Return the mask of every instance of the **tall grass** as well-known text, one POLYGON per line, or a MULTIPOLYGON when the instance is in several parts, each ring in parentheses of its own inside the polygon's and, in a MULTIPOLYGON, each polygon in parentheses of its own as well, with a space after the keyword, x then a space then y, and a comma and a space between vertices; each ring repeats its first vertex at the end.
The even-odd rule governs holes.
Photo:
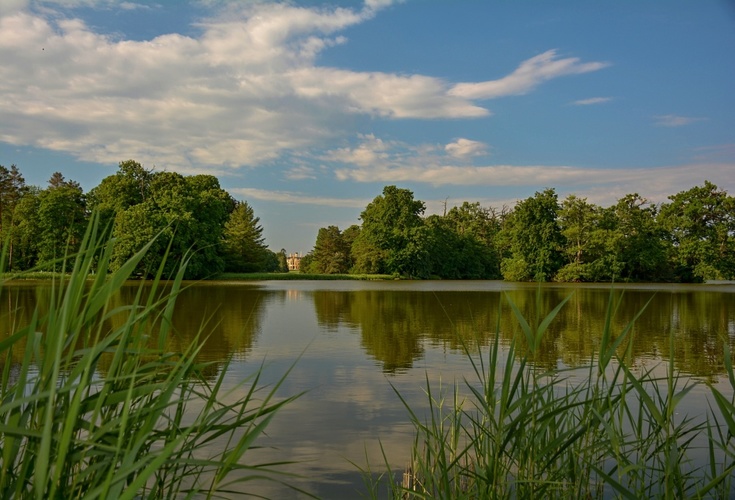
POLYGON ((28 324, 16 324, 11 332, 0 332, 0 498, 168 498, 230 495, 248 488, 240 483, 257 479, 282 480, 277 463, 247 463, 246 455, 279 409, 293 399, 277 400, 274 395, 282 380, 267 391, 260 387, 259 372, 233 389, 225 390, 225 368, 213 381, 202 374, 206 366, 196 361, 205 332, 182 352, 168 352, 166 339, 176 331, 171 319, 187 261, 183 261, 175 278, 164 289, 160 269, 144 295, 142 284, 133 303, 114 308, 112 299, 149 249, 149 244, 113 273, 109 267, 113 242, 101 237, 96 220, 90 224, 69 275, 58 275, 51 283, 50 302, 37 306, 28 324))
MULTIPOLYGON (((450 390, 433 388, 426 379, 427 412, 418 412, 396 391, 408 412, 416 434, 411 461, 398 481, 392 477, 389 457, 384 457, 390 480, 366 474, 369 490, 375 497, 386 487, 391 498, 731 498, 735 496, 735 401, 712 387, 711 393, 715 403, 701 420, 680 415, 681 404, 695 385, 679 375, 674 368, 674 360, 637 374, 625 359, 633 342, 634 317, 621 332, 612 332, 611 323, 618 302, 611 292, 603 336, 595 357, 584 369, 543 372, 534 362, 543 335, 566 300, 546 316, 530 323, 511 301, 509 307, 520 323, 520 334, 506 346, 500 345, 500 334, 486 350, 465 348, 475 376, 450 390), (525 344, 525 355, 519 355, 519 345, 525 344)), ((730 352, 727 348, 725 364, 730 383, 735 393, 735 380, 730 352)))

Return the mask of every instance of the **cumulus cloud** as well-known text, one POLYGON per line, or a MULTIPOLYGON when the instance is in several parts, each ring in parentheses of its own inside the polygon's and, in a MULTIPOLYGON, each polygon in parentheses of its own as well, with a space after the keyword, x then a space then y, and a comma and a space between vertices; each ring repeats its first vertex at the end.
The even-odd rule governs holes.
POLYGON ((444 149, 450 156, 457 158, 468 158, 478 156, 483 156, 487 154, 487 145, 484 143, 463 138, 460 138, 454 142, 446 145, 444 149))
POLYGON ((682 116, 671 114, 661 115, 655 117, 655 122, 657 126, 672 127, 678 127, 688 125, 692 123, 704 120, 704 118, 682 116))
POLYGON ((353 148, 347 147, 329 151, 324 155, 323 159, 327 161, 353 164, 364 167, 378 164, 387 160, 391 157, 388 152, 390 145, 372 134, 360 136, 362 141, 357 147, 353 148))
POLYGON ((3 0, 0 4, 0 16, 6 14, 19 11, 27 7, 29 0, 3 0))
MULTIPOLYGON (((452 85, 439 78, 424 75, 365 72, 318 66, 317 55, 332 46, 348 42, 340 31, 373 18, 390 0, 368 0, 361 8, 306 8, 294 4, 263 2, 226 4, 220 13, 199 23, 200 35, 189 36, 173 33, 140 42, 98 32, 79 19, 13 10, 0 17, 0 58, 3 62, 3 76, 0 80, 0 142, 63 151, 87 161, 112 164, 131 156, 145 164, 157 164, 181 171, 206 168, 218 172, 270 162, 288 153, 323 147, 327 140, 350 132, 355 114, 391 119, 477 118, 491 114, 472 100, 527 92, 542 82, 558 76, 592 71, 605 67, 604 63, 583 63, 574 58, 559 59, 552 50, 523 63, 512 75, 496 81, 452 85)), ((381 159, 377 142, 369 149, 334 151, 332 155, 352 155, 351 163, 370 162, 381 159)), ((479 154, 478 145, 457 142, 445 152, 458 157, 479 154)), ((96 4, 128 9, 141 3, 105 1, 96 4)), ((66 6, 93 4, 94 0, 48 0, 66 6)), ((27 2, 12 0, 16 7, 27 6, 27 2)))
POLYGON ((608 67, 609 63, 599 62, 582 63, 578 58, 558 58, 556 50, 550 50, 524 61, 512 74, 500 79, 475 83, 459 83, 449 90, 449 95, 470 99, 490 99, 512 95, 526 94, 542 83, 555 78, 567 75, 579 74, 596 71, 608 67))

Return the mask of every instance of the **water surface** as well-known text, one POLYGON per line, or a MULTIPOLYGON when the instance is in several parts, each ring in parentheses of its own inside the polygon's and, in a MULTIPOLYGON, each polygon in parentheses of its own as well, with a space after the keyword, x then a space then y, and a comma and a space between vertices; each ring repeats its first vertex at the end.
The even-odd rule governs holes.
MULTIPOLYGON (((533 362, 549 370, 585 365, 595 354, 610 300, 614 309, 613 332, 620 332, 639 311, 646 308, 634 326, 631 365, 637 370, 650 369, 673 356, 677 370, 696 382, 711 382, 725 390, 723 356, 725 342, 735 349, 735 285, 543 285, 485 281, 368 282, 364 281, 276 281, 268 282, 193 282, 178 298, 171 349, 187 345, 200 330, 210 333, 201 357, 213 362, 211 373, 214 377, 226 358, 233 357, 226 374, 229 389, 236 386, 263 365, 266 383, 272 383, 294 365, 280 392, 284 396, 308 391, 278 415, 261 444, 267 448, 246 458, 261 460, 292 460, 299 463, 287 469, 304 477, 291 482, 323 498, 355 497, 363 488, 360 474, 351 462, 382 470, 381 444, 393 467, 398 470, 407 463, 414 437, 407 413, 394 391, 394 387, 416 410, 424 409, 426 381, 449 388, 473 374, 463 347, 483 350, 498 334, 504 346, 521 331, 507 301, 512 300, 531 323, 539 320, 565 298, 572 295, 542 340, 541 353, 533 362)), ((1 333, 8 332, 13 321, 23 322, 37 301, 43 302, 50 292, 46 283, 26 283, 4 287, 0 296, 5 313, 0 316, 1 333)), ((704 384, 693 390, 683 411, 700 413, 707 405, 708 390, 704 384)), ((247 485, 248 490, 272 497, 294 496, 274 484, 247 485)), ((132 282, 115 300, 122 304, 131 302, 140 285, 132 282)))

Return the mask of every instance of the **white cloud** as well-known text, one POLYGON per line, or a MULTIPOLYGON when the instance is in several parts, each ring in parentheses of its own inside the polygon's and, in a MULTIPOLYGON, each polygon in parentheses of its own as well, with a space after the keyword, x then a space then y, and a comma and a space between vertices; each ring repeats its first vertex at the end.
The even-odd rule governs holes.
POLYGON ((290 180, 316 179, 317 177, 314 169, 308 166, 303 165, 301 166, 297 166, 290 169, 285 173, 286 178, 290 180))
POLYGON ((120 8, 124 10, 139 10, 137 9, 147 10, 151 9, 151 6, 135 2, 126 2, 128 1, 120 3, 120 8))
POLYGON ((490 99, 512 95, 526 94, 545 81, 562 76, 585 73, 600 70, 610 65, 600 62, 583 63, 577 58, 568 58, 558 59, 556 50, 550 50, 525 61, 511 74, 502 79, 475 83, 460 83, 456 85, 449 91, 449 95, 470 99, 490 99))
POLYGON ((701 183, 706 179, 718 184, 729 184, 735 175, 735 163, 702 163, 653 168, 588 168, 565 166, 535 166, 501 165, 472 166, 440 165, 424 167, 412 163, 398 166, 375 166, 367 168, 342 168, 335 172, 338 179, 361 182, 386 183, 420 183, 438 186, 539 187, 556 187, 563 186, 570 192, 581 193, 598 203, 610 204, 626 194, 638 192, 655 202, 665 201, 667 196, 701 183))
POLYGON ((678 127, 688 125, 692 123, 705 120, 704 118, 692 117, 688 117, 671 114, 655 116, 656 126, 673 127, 678 127))
POLYGON ((287 191, 277 191, 249 188, 236 188, 228 190, 232 193, 243 196, 246 199, 253 199, 273 202, 312 205, 340 208, 363 208, 372 200, 366 199, 349 199, 313 196, 287 191))
MULTIPOLYGON (((510 165, 466 164, 467 155, 460 164, 452 153, 478 151, 486 146, 482 143, 461 139, 443 147, 430 145, 414 146, 396 141, 384 141, 371 135, 361 137, 362 141, 356 148, 345 148, 331 152, 324 160, 336 163, 333 171, 337 180, 367 183, 396 184, 400 183, 427 184, 434 187, 445 186, 472 186, 532 188, 557 187, 563 186, 571 192, 576 192, 590 197, 591 202, 611 204, 626 194, 638 192, 654 201, 665 201, 667 196, 701 183, 706 179, 721 185, 729 185, 735 176, 735 162, 701 158, 690 164, 658 167, 597 168, 589 166, 543 165, 510 165)), ((732 151, 731 144, 716 148, 723 156, 732 151)))
POLYGON ((0 3, 0 16, 10 13, 16 12, 26 8, 29 4, 29 0, 2 0, 0 3))
POLYGON ((324 156, 324 160, 328 161, 352 164, 365 167, 381 163, 389 159, 389 144, 371 134, 360 136, 364 141, 355 148, 341 148, 330 151, 324 156))
MULTIPOLYGON (((219 15, 201 22, 199 37, 173 33, 142 41, 126 40, 96 32, 79 19, 14 11, 0 18, 0 58, 4 70, 0 83, 0 140, 11 144, 39 147, 69 153, 82 160, 111 164, 132 157, 145 164, 157 164, 184 172, 206 168, 219 172, 270 162, 287 153, 303 154, 351 131, 355 113, 395 119, 477 118, 491 114, 471 100, 527 92, 540 83, 556 76, 593 71, 605 66, 601 63, 581 63, 576 59, 558 59, 554 50, 525 62, 512 74, 498 81, 454 85, 433 76, 356 71, 317 66, 319 52, 347 40, 338 32, 372 18, 378 9, 393 3, 386 0, 370 0, 361 8, 305 8, 293 4, 265 2, 227 4, 219 15)), ((333 151, 332 156, 352 155, 344 161, 360 165, 382 160, 378 143, 353 150, 333 151)), ((141 3, 85 0, 56 0, 57 5, 95 4, 128 8, 141 3)), ((445 152, 468 158, 471 144, 459 142, 445 152)), ((20 8, 28 3, 15 1, 20 8)))
POLYGON ((591 98, 583 99, 575 101, 571 104, 583 106, 601 104, 606 103, 611 101, 613 99, 610 97, 595 97, 591 98))
POLYGON ((447 94, 446 84, 440 79, 419 75, 408 76, 374 72, 356 72, 330 68, 309 67, 296 69, 286 75, 290 80, 290 84, 298 96, 310 99, 329 99, 343 104, 345 112, 364 113, 391 118, 419 118, 423 119, 444 118, 471 118, 489 116, 489 111, 464 99, 447 94))
POLYGON ((478 156, 483 156, 487 154, 487 145, 484 143, 463 138, 461 138, 456 141, 445 146, 445 151, 451 156, 457 158, 466 158, 478 156))

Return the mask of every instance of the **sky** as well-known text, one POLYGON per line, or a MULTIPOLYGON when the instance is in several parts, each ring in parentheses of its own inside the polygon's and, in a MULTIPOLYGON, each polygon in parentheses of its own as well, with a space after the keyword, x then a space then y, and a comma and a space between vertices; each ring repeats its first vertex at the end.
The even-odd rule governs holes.
POLYGON ((150 170, 217 175, 223 189, 254 207, 270 249, 305 253, 313 247, 319 227, 359 224, 360 211, 388 185, 410 189, 432 215, 467 201, 497 208, 508 207, 546 188, 554 188, 561 199, 572 193, 606 207, 627 194, 638 193, 654 204, 708 180, 735 195, 735 2, 731 0, 558 1, 404 0, 327 1, 171 0, 0 0, 0 166, 17 165, 28 183, 43 187, 56 170, 88 191, 117 170, 118 163, 132 158, 150 170))

